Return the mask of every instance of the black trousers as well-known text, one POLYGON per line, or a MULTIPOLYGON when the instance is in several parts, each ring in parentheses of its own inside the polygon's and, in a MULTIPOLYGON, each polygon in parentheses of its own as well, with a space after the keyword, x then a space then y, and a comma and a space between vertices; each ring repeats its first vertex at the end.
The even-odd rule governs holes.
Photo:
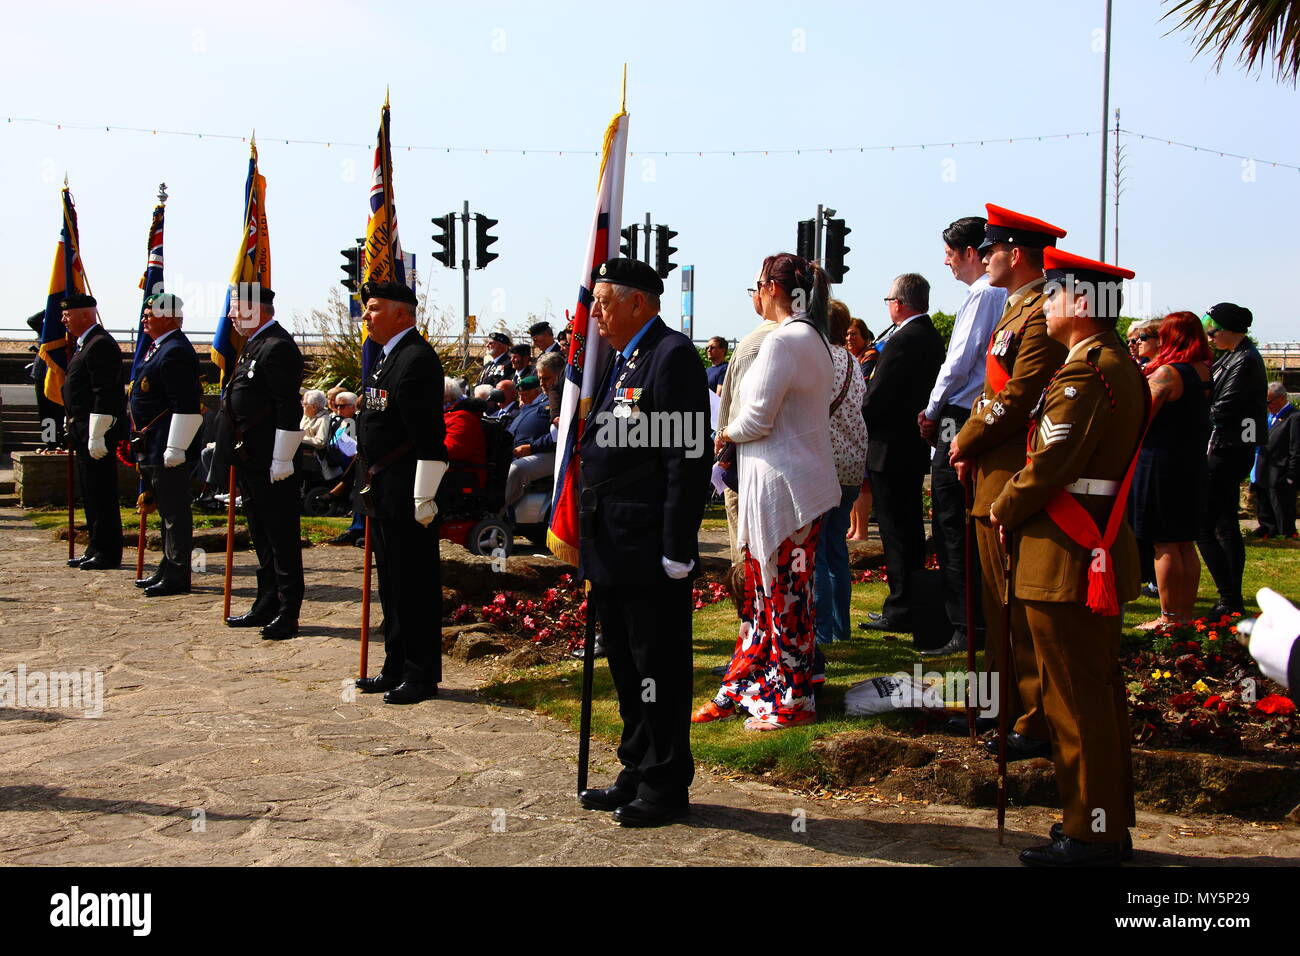
POLYGON ((141 470, 153 491, 156 505, 162 525, 163 555, 158 568, 159 575, 167 582, 189 584, 191 576, 191 557, 193 541, 190 484, 190 469, 183 464, 170 469, 160 465, 142 465, 141 470))
MULTIPOLYGON (((941 574, 943 599, 948 620, 956 631, 966 632, 966 562, 965 558, 966 516, 965 492, 948 457, 950 443, 969 417, 969 411, 949 404, 942 409, 939 422, 939 438, 931 465, 932 533, 941 574)), ((981 576, 977 556, 970 569, 975 625, 982 626, 981 576)), ((976 555, 976 547, 972 539, 971 554, 976 555)))
POLYGON ((617 754, 624 768, 614 784, 621 790, 636 793, 639 798, 670 805, 685 804, 695 770, 690 745, 692 686, 692 586, 689 578, 677 581, 665 578, 633 593, 595 585, 589 599, 598 616, 611 676, 617 692, 623 731, 617 754))
POLYGON ((304 593, 304 583, 301 544, 300 514, 301 506, 300 479, 296 473, 278 482, 270 482, 269 466, 236 466, 236 481, 258 561, 258 592, 254 607, 258 611, 273 609, 296 620, 300 611, 304 593))
POLYGON ((1208 456, 1209 471, 1208 514, 1204 532, 1196 541, 1202 558, 1214 581, 1221 601, 1232 606, 1242 606, 1242 579, 1245 561, 1245 550, 1238 517, 1241 482, 1247 478, 1254 460, 1255 446, 1244 446, 1208 456))
POLYGON ((1272 536, 1287 536, 1296 533, 1296 486, 1287 483, 1284 473, 1274 466, 1261 461, 1258 471, 1258 482, 1255 486, 1259 524, 1262 531, 1272 536))
POLYGON ((118 503, 117 457, 111 452, 102 459, 96 460, 83 450, 76 453, 76 459, 89 540, 86 553, 97 556, 109 564, 119 564, 122 556, 122 529, 121 514, 118 503))
POLYGON ((418 683, 439 683, 441 679, 441 643, 442 597, 437 522, 425 527, 411 517, 370 517, 371 533, 378 575, 378 589, 383 612, 383 630, 385 641, 385 658, 381 674, 418 683))
POLYGON ((883 604, 882 613, 889 622, 897 626, 910 625, 913 606, 912 577, 924 568, 924 528, 922 495, 924 470, 896 467, 886 471, 870 471, 875 510, 883 546, 888 579, 889 593, 883 604))

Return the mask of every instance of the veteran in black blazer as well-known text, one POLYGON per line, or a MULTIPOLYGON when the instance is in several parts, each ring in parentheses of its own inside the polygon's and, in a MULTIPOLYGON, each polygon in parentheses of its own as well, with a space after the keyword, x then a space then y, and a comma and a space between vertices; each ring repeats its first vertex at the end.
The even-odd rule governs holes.
POLYGON ((1257 451, 1256 490, 1260 532, 1267 535, 1291 538, 1296 536, 1296 496, 1300 486, 1300 413, 1290 404, 1287 392, 1281 382, 1273 382, 1267 387, 1268 435, 1257 451))
POLYGON ((597 399, 585 423, 581 447, 581 575, 592 583, 590 602, 599 617, 604 645, 624 727, 618 754, 624 767, 611 788, 581 792, 581 804, 591 809, 612 810, 622 826, 654 826, 685 814, 694 767, 689 740, 692 688, 692 578, 699 573, 698 534, 707 497, 712 463, 707 380, 701 358, 685 335, 669 329, 658 315, 662 282, 651 267, 635 260, 613 259, 594 273, 592 313, 613 350, 603 371, 597 399))
POLYGON ((223 392, 213 461, 221 468, 235 467, 236 481, 258 562, 256 599, 248 612, 226 618, 225 623, 233 627, 260 627, 263 639, 280 640, 296 635, 304 592, 301 538, 301 395, 304 360, 291 334, 274 319, 274 290, 260 287, 255 295, 232 299, 231 318, 247 338, 223 392))
POLYGON ((195 439, 202 423, 199 363, 192 344, 181 330, 183 302, 171 293, 159 293, 148 299, 143 316, 145 331, 153 341, 131 384, 129 407, 133 450, 147 489, 152 493, 162 523, 163 557, 155 574, 135 582, 151 598, 190 591, 192 535, 190 465, 197 461, 199 452, 195 439))
POLYGON ((873 629, 909 630, 913 624, 911 576, 924 568, 924 521, 922 495, 924 476, 929 469, 931 448, 916 427, 917 416, 923 411, 946 354, 942 341, 928 314, 930 284, 918 274, 904 274, 895 279, 886 302, 895 329, 881 348, 878 361, 867 387, 862 407, 868 430, 867 466, 871 480, 890 588, 881 613, 867 623, 873 629))
POLYGON ((67 368, 62 394, 67 421, 66 432, 70 449, 75 453, 88 533, 86 553, 67 562, 84 570, 114 569, 120 566, 122 547, 122 527, 118 499, 116 445, 127 435, 126 396, 121 351, 112 336, 98 322, 95 299, 87 294, 75 294, 62 302, 62 315, 70 343, 76 341, 67 368))
POLYGON ((441 673, 441 596, 439 542, 435 496, 447 468, 443 411, 444 374, 437 353, 415 327, 416 296, 407 286, 396 282, 368 283, 362 289, 368 334, 385 348, 366 379, 358 427, 358 471, 365 486, 360 497, 369 517, 384 617, 385 659, 379 674, 356 681, 362 692, 385 692, 384 703, 409 704, 437 696, 441 673))

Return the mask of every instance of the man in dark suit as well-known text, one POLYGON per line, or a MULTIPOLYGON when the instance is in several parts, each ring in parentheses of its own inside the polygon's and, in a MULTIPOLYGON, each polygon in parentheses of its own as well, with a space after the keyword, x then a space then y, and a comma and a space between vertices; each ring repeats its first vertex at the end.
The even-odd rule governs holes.
POLYGON ((546 321, 540 321, 529 327, 528 331, 539 360, 541 356, 551 352, 564 354, 567 360, 567 353, 562 353, 554 335, 551 324, 546 321))
POLYGON ((1272 382, 1267 387, 1268 435, 1258 452, 1256 489, 1259 523, 1262 535, 1296 539, 1296 504, 1297 484, 1300 480, 1300 416, 1289 402, 1285 387, 1279 382, 1272 382))
POLYGON ((96 300, 88 294, 74 294, 62 302, 62 318, 70 339, 77 343, 68 364, 62 393, 67 420, 69 447, 75 452, 89 538, 85 554, 69 560, 68 565, 86 570, 115 569, 120 566, 122 547, 122 526, 119 505, 115 446, 126 434, 126 405, 121 352, 112 336, 97 322, 96 300))
POLYGON ((441 602, 439 536, 434 521, 438 510, 434 499, 448 467, 443 411, 444 375, 438 354, 415 328, 416 296, 406 285, 395 282, 374 282, 361 287, 369 335, 384 349, 365 381, 363 407, 358 419, 358 462, 364 485, 360 496, 370 518, 384 619, 385 658, 379 675, 357 679, 357 687, 366 693, 385 692, 384 703, 409 704, 437 696, 441 673, 441 602))
POLYGON ((159 293, 148 298, 144 313, 144 327, 153 342, 132 383, 129 406, 133 447, 147 491, 151 492, 162 522, 163 557, 155 574, 135 582, 150 598, 190 592, 192 533, 190 474, 200 450, 193 443, 202 423, 199 365, 194 348, 180 328, 183 318, 183 302, 171 293, 159 293))
POLYGON ((291 335, 274 320, 274 291, 252 283, 232 298, 230 317, 246 340, 223 392, 214 457, 218 469, 235 467, 236 481, 258 560, 257 596, 249 612, 224 619, 230 627, 260 627, 263 639, 280 640, 296 635, 304 590, 300 525, 300 477, 296 466, 300 461, 302 356, 291 335))
POLYGON ((867 386, 863 407, 868 430, 868 464, 889 581, 889 591, 880 614, 869 618, 866 627, 881 630, 909 630, 913 625, 912 576, 925 567, 922 485, 930 463, 930 446, 917 430, 918 415, 924 410, 945 355, 944 345, 929 316, 929 283, 917 273, 897 276, 885 301, 894 329, 867 386))
POLYGON ((593 275, 593 315, 612 350, 581 440, 581 573, 592 585, 589 606, 598 616, 624 728, 618 754, 624 768, 611 788, 583 790, 579 800, 588 809, 611 810, 623 826, 655 826, 685 815, 694 768, 689 739, 692 689, 692 577, 699 571, 698 534, 707 495, 712 457, 704 454, 708 442, 709 406, 704 369, 689 338, 667 327, 658 314, 663 282, 650 265, 621 257, 602 264, 593 275))
POLYGON ((509 350, 512 344, 511 339, 507 334, 498 331, 489 333, 486 346, 487 353, 484 357, 484 364, 476 385, 486 384, 494 387, 503 379, 510 379, 513 374, 509 359, 509 350))

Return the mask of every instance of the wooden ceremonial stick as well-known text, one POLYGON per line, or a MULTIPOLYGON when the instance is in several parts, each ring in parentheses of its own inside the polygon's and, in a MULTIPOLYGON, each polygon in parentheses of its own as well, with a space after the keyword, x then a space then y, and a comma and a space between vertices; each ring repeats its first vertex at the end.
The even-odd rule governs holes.
POLYGON ((999 679, 999 735, 998 758, 997 817, 998 842, 1001 846, 1004 842, 1006 803, 1006 744, 1008 729, 1008 719, 1007 715, 1009 692, 1008 682, 1013 671, 1011 664, 1012 642, 1011 636, 1013 616, 1012 612, 1013 586, 1012 534, 1002 528, 1004 584, 1003 589, 1004 631, 1002 642, 1002 663, 999 679))
POLYGON ((363 679, 367 677, 368 667, 368 654, 371 590, 372 561, 371 544, 371 518, 366 516, 364 523, 363 581, 361 615, 359 677, 363 679))
POLYGON ((970 482, 963 482, 966 512, 964 547, 964 582, 965 616, 967 640, 967 668, 968 680, 966 710, 969 740, 973 746, 976 742, 976 709, 972 703, 978 684, 975 668, 975 644, 976 634, 973 589, 974 522, 973 509, 973 491, 970 482), (970 682, 974 682, 975 687, 970 687, 970 682))
POLYGON ((72 560, 75 555, 75 532, 74 513, 75 509, 74 488, 74 453, 69 435, 67 455, 67 473, 66 477, 68 512, 68 559, 72 560))
POLYGON ((583 676, 580 718, 577 789, 579 793, 587 789, 594 673, 595 617, 590 590, 588 590, 586 603, 583 657, 583 676))
POLYGON ((136 580, 143 579, 144 555, 146 544, 146 526, 147 516, 145 504, 142 500, 139 504, 139 525, 137 543, 136 580))
POLYGON ((233 566, 233 548, 235 517, 236 483, 236 472, 234 464, 229 467, 228 478, 228 497, 226 558, 224 578, 223 613, 223 620, 230 617, 231 607, 232 578, 233 566))

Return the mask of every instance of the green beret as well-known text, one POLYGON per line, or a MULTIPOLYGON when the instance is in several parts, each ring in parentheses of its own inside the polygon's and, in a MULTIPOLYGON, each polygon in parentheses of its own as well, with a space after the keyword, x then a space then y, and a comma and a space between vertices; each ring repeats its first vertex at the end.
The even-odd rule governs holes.
POLYGON ((534 375, 530 375, 522 378, 518 381, 517 388, 523 390, 540 389, 540 380, 534 375))
POLYGON ((151 295, 146 299, 145 304, 156 317, 183 319, 183 301, 173 293, 162 292, 151 295))

